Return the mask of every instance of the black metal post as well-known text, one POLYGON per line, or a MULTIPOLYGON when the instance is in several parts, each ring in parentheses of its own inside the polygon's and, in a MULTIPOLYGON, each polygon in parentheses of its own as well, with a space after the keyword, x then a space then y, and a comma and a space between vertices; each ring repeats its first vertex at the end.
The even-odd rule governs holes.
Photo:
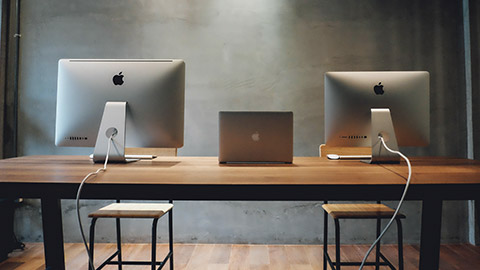
POLYGON ((121 229, 120 218, 116 218, 116 229, 117 245, 118 255, 117 253, 118 265, 118 269, 121 270, 122 270, 122 258, 121 235, 121 229))
MULTIPOLYGON (((324 209, 324 233, 323 235, 324 239, 323 250, 324 248, 323 257, 323 269, 327 270, 327 255, 326 255, 328 251, 328 214, 324 209)), ((324 201, 324 204, 327 204, 328 202, 329 201, 324 201)))
MULTIPOLYGON (((376 246, 375 266, 375 269, 378 270, 380 269, 380 242, 379 240, 376 246)), ((378 238, 381 232, 381 219, 379 218, 377 218, 376 231, 376 237, 378 238)))
POLYGON ((440 247, 441 227, 442 200, 437 198, 424 198, 422 206, 421 240, 420 245, 420 255, 419 270, 439 270, 439 257, 440 247))
POLYGON ((399 270, 403 270, 404 269, 403 252, 403 240, 402 225, 401 220, 400 218, 396 218, 397 223, 398 245, 398 254, 399 270))
POLYGON ((336 270, 340 270, 341 268, 340 249, 340 233, 339 220, 335 218, 334 220, 335 224, 335 233, 336 251, 336 257, 335 268, 336 270))
POLYGON ((41 199, 42 220, 44 244, 45 260, 45 265, 46 269, 59 270, 64 270, 65 268, 64 256, 63 233, 61 203, 59 198, 45 197, 41 199))
POLYGON ((95 226, 97 219, 98 218, 92 218, 90 227, 90 231, 89 242, 90 242, 89 249, 89 254, 90 258, 89 261, 89 265, 88 270, 96 269, 94 267, 94 244, 95 230, 95 226))
MULTIPOLYGON (((168 219, 169 227, 169 247, 170 253, 171 255, 169 259, 170 261, 170 270, 172 270, 174 269, 173 252, 173 206, 171 210, 170 208, 169 217, 169 221, 168 219)), ((173 204, 173 200, 169 200, 169 203, 173 204)))
POLYGON ((152 256, 151 261, 151 269, 154 270, 155 270, 156 266, 156 246, 157 228, 158 218, 154 218, 152 224, 152 234, 151 249, 152 247, 151 256, 152 256))

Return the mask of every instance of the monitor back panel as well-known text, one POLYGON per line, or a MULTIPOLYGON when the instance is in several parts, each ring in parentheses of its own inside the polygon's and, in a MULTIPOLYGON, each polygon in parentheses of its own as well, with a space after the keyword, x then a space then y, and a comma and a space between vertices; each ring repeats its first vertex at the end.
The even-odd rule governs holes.
POLYGON ((291 163, 293 158, 293 112, 224 112, 219 112, 219 163, 291 163))
POLYGON ((429 126, 430 120, 429 73, 425 71, 379 71, 371 72, 326 72, 325 77, 325 131, 326 145, 331 146, 362 147, 370 147, 372 142, 371 133, 371 108, 389 108, 399 146, 425 146, 429 144, 430 132, 429 126))
POLYGON ((185 63, 181 60, 143 59, 60 59, 58 65, 57 106, 55 140, 56 146, 94 147, 106 101, 127 101, 126 133, 126 147, 173 147, 178 148, 183 145, 184 131, 184 103, 185 63), (120 73, 123 79, 121 85, 115 82, 116 77, 120 77, 120 73))

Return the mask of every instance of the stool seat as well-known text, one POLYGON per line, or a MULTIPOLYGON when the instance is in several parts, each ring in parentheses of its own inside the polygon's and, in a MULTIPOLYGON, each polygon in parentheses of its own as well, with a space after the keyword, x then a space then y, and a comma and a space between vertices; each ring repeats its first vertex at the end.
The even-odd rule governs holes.
POLYGON ((94 218, 159 218, 169 211, 173 208, 173 204, 165 203, 113 203, 89 214, 89 217, 94 218))
MULTIPOLYGON (((394 215, 395 210, 383 204, 323 204, 322 206, 325 211, 331 216, 335 219, 356 219, 354 218, 364 219, 373 218, 371 219, 384 218, 390 218, 394 215)), ((398 213, 396 218, 405 218, 405 215, 398 213)))

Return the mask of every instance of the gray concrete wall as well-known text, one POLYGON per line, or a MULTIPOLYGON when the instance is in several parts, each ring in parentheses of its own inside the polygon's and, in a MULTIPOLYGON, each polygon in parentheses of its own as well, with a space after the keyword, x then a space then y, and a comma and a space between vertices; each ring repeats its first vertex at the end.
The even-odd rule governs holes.
MULTIPOLYGON (((345 0, 338 1, 316 0, 216 0, 194 1, 175 0, 157 1, 105 0, 101 1, 23 0, 20 79, 19 136, 19 154, 89 154, 93 149, 58 148, 54 146, 57 60, 61 58, 182 58, 187 62, 185 128, 185 144, 178 155, 216 155, 218 151, 217 115, 219 110, 290 110, 294 112, 295 127, 294 152, 297 156, 318 156, 318 145, 324 142, 323 97, 323 72, 337 70, 429 70, 431 75, 431 146, 424 148, 404 148, 409 155, 444 155, 465 157, 466 151, 464 69, 461 1, 369 1, 345 0)), ((181 242, 292 243, 318 243, 322 236, 322 214, 319 202, 176 202, 175 207, 175 238, 181 242)), ((461 241, 467 240, 466 202, 448 202, 444 208, 443 241, 461 241)), ((30 199, 17 212, 17 232, 24 241, 41 240, 38 202, 30 199)), ((407 215, 405 237, 407 242, 419 242, 420 203, 408 202, 403 210, 407 215)), ((64 206, 64 228, 66 241, 78 241, 79 237, 72 210, 73 202, 65 201, 64 206)), ((345 227, 343 239, 349 242, 370 242, 373 235, 356 234, 360 228, 370 228, 371 224, 366 222, 345 227)), ((126 227, 126 237, 133 241, 146 241, 148 236, 134 237, 134 225, 126 227)), ((106 202, 88 201, 82 210, 86 213, 106 202)), ((105 228, 99 235, 106 240, 113 240, 105 228)))
POLYGON ((474 149, 474 156, 476 160, 480 159, 480 90, 480 2, 476 1, 470 1, 470 19, 471 53, 472 75, 472 93, 473 127, 474 149))

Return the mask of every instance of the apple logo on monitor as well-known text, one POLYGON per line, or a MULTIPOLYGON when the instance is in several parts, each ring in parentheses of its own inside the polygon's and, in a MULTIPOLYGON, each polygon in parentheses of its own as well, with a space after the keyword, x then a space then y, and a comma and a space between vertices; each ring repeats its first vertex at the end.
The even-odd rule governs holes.
POLYGON ((374 87, 374 91, 376 95, 383 95, 384 93, 383 85, 382 85, 380 81, 377 86, 376 84, 374 87))
POLYGON ((251 135, 252 140, 255 142, 261 141, 260 140, 260 135, 258 131, 257 131, 251 135))
POLYGON ((123 85, 124 81, 123 79, 124 75, 123 76, 121 71, 118 75, 113 76, 113 80, 112 78, 114 85, 123 85))

